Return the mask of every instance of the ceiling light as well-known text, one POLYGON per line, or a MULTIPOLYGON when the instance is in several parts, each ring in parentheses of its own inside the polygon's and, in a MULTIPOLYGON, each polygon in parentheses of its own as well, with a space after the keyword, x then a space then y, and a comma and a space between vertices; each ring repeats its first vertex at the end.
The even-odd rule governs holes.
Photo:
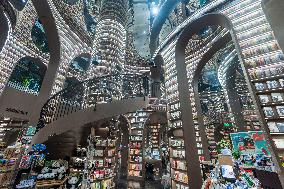
POLYGON ((153 15, 157 15, 159 11, 159 8, 157 7, 153 7, 152 10, 153 15))

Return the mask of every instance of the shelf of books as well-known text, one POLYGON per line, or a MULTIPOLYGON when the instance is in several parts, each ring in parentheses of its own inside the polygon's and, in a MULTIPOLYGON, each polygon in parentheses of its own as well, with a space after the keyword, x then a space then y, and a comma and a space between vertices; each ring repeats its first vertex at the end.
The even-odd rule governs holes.
MULTIPOLYGON (((201 161, 204 160, 204 154, 201 136, 201 129, 199 124, 202 120, 198 120, 198 114, 197 110, 196 99, 198 99, 195 95, 195 93, 193 83, 193 78, 196 72, 197 66, 204 54, 206 52, 211 48, 213 43, 214 43, 228 32, 227 28, 219 27, 216 28, 210 27, 206 30, 208 31, 206 35, 205 36, 199 35, 194 35, 188 44, 185 51, 186 55, 185 61, 187 74, 188 84, 189 87, 191 105, 193 117, 193 120, 195 127, 196 138, 199 158, 201 161), (194 49, 196 41, 199 41, 200 47, 201 48, 194 49)), ((212 147, 214 147, 214 143, 209 141, 208 142, 208 146, 212 145, 212 147)))
POLYGON ((99 136, 95 135, 89 137, 92 144, 93 145, 89 145, 89 151, 92 153, 89 153, 88 162, 88 167, 90 171, 89 176, 91 183, 91 188, 93 189, 97 189, 114 188, 115 186, 115 179, 117 170, 116 170, 118 154, 117 155, 118 143, 117 138, 116 138, 112 136, 99 136))
POLYGON ((79 180, 83 179, 84 173, 86 172, 85 167, 85 166, 87 162, 87 148, 81 147, 79 144, 76 149, 76 154, 72 157, 70 158, 69 171, 70 178, 75 177, 79 180))
MULTIPOLYGON (((30 159, 31 159, 29 155, 27 155, 27 147, 30 143, 33 135, 34 135, 36 128, 31 126, 27 126, 25 125, 21 130, 18 135, 17 140, 14 144, 10 146, 6 146, 5 142, 0 142, 0 188, 11 188, 14 183, 14 182, 19 170, 27 170, 30 166, 30 159)), ((3 125, 4 124, 0 124, 2 127, 3 125)))
POLYGON ((161 126, 160 124, 153 124, 148 126, 149 138, 149 144, 148 144, 151 150, 152 158, 158 160, 160 160, 160 136, 159 134, 161 126))
MULTIPOLYGON (((225 108, 223 103, 225 100, 225 96, 224 92, 222 90, 218 91, 206 91, 200 92, 200 102, 202 102, 203 106, 207 106, 207 113, 204 113, 202 117, 203 117, 205 130, 207 138, 209 151, 210 159, 215 161, 218 157, 217 148, 216 150, 217 144, 215 135, 214 131, 215 132, 218 126, 223 124, 223 119, 222 118, 225 112, 225 108)), ((226 123, 230 125, 231 128, 233 125, 228 113, 226 111, 227 115, 226 123)))
POLYGON ((224 13, 229 16, 233 23, 241 49, 245 65, 254 88, 258 96, 271 136, 274 141, 275 145, 279 150, 279 157, 284 155, 283 147, 284 141, 284 81, 283 77, 284 71, 284 57, 267 20, 261 6, 261 0, 244 0, 234 5, 230 8, 225 10, 224 13))
POLYGON ((257 114, 256 109, 252 100, 252 98, 250 92, 249 93, 248 88, 244 78, 237 77, 236 80, 237 91, 240 98, 240 100, 242 108, 242 112, 244 119, 246 125, 245 126, 247 131, 257 131, 261 129, 260 126, 259 117, 257 114))
MULTIPOLYGON (((165 83, 166 93, 168 101, 168 115, 169 119, 168 130, 171 131, 175 130, 176 131, 182 133, 182 124, 180 107, 176 68, 174 57, 174 53, 175 45, 176 41, 172 41, 172 42, 162 53, 165 63, 165 78, 166 82, 165 83)), ((171 183, 171 189, 188 189, 188 182, 187 167, 185 157, 185 152, 183 136, 178 136, 172 135, 169 140, 170 167, 171 183)))
POLYGON ((129 141, 129 151, 128 172, 128 179, 144 180, 144 174, 145 176, 144 169, 143 153, 144 143, 144 125, 148 118, 149 114, 149 112, 141 110, 131 113, 130 112, 127 116, 130 122, 129 141))
POLYGON ((170 138, 169 140, 169 144, 170 166, 171 166, 170 173, 172 180, 172 188, 179 189, 188 189, 188 184, 187 165, 185 155, 184 140, 181 138, 176 137, 174 138, 170 138))

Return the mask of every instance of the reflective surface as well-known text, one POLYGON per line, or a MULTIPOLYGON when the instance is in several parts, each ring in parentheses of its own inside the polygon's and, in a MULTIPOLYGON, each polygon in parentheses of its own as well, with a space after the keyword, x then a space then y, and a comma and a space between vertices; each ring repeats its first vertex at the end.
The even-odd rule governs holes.
POLYGON ((19 90, 24 91, 30 93, 38 93, 40 89, 46 70, 46 69, 45 65, 38 60, 30 57, 27 57, 20 59, 16 65, 11 75, 9 80, 8 85, 19 90))
POLYGON ((90 64, 90 57, 89 57, 86 55, 81 55, 83 56, 79 56, 75 58, 74 58, 70 64, 70 67, 76 71, 79 72, 83 72, 87 71, 88 68, 90 64))
POLYGON ((9 1, 13 6, 14 7, 19 11, 23 10, 23 9, 27 3, 29 1, 27 0, 9 0, 9 1))
POLYGON ((38 49, 45 53, 49 52, 48 42, 45 33, 43 26, 40 20, 38 18, 35 22, 31 32, 31 36, 34 43, 38 49))

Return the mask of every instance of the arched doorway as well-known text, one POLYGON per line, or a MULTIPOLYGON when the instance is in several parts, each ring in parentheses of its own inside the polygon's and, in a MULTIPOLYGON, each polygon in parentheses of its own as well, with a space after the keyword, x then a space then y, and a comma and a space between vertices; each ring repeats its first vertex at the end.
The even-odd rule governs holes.
POLYGON ((42 21, 41 23, 40 19, 36 19, 32 28, 31 33, 32 40, 37 48, 44 53, 49 53, 49 49, 47 37, 46 38, 44 27, 43 29, 42 21))
POLYGON ((167 124, 167 119, 166 112, 155 112, 153 111, 150 115, 145 123, 143 134, 144 134, 144 153, 143 158, 145 162, 145 180, 161 181, 162 176, 167 173, 166 167, 169 162, 165 162, 166 156, 168 152, 167 146, 168 140, 167 135, 164 135, 166 130, 167 124))
MULTIPOLYGON (((258 114, 261 118, 260 123, 265 132, 266 137, 270 139, 269 131, 265 122, 263 113, 259 104, 259 100, 256 95, 255 91, 248 76, 247 69, 244 63, 244 54, 245 53, 241 54, 240 45, 237 37, 232 25, 231 21, 224 16, 220 14, 207 14, 187 25, 180 35, 177 41, 175 48, 175 56, 177 76, 177 80, 179 92, 178 98, 179 96, 181 114, 189 116, 182 116, 183 127, 185 143, 186 151, 186 155, 188 163, 188 174, 199 180, 196 178, 200 178, 200 182, 196 181, 195 182, 189 181, 189 186, 194 187, 199 187, 201 180, 199 167, 195 167, 198 163, 198 151, 195 143, 189 138, 195 138, 195 132, 193 112, 192 105, 192 97, 191 93, 194 91, 187 85, 194 81, 190 78, 188 76, 188 68, 186 62, 186 47, 188 43, 195 33, 196 33, 201 29, 205 27, 217 25, 222 27, 228 30, 231 36, 235 46, 245 78, 253 100, 257 110, 258 110, 258 114)), ((280 163, 280 158, 273 153, 277 151, 273 142, 270 140, 271 150, 273 154, 272 156, 275 161, 274 162, 280 163)), ((201 55, 202 58, 207 55, 203 52, 201 55)), ((214 44, 211 44, 207 50, 212 46, 214 49, 214 44)), ((198 66, 201 61, 197 60, 198 66)), ((224 32, 220 37, 224 36, 225 34, 224 32)), ((282 169, 279 165, 277 169, 282 169)), ((248 36, 243 36, 241 37, 245 38, 248 36)), ((193 71, 191 74, 195 74, 193 71)))
POLYGON ((24 57, 19 60, 16 65, 9 79, 8 84, 10 86, 19 90, 33 94, 37 94, 39 93, 46 70, 46 65, 41 62, 38 58, 28 57, 24 57))

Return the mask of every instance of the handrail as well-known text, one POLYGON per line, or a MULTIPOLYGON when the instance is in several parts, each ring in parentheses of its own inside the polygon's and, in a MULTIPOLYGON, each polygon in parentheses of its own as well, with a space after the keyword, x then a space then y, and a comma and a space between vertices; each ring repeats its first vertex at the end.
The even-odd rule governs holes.
POLYGON ((114 75, 107 75, 86 80, 70 86, 62 90, 51 97, 43 106, 40 114, 40 118, 37 126, 37 130, 42 129, 45 125, 57 120, 58 119, 77 111, 92 107, 95 108, 98 103, 106 103, 118 100, 130 98, 148 96, 149 90, 149 83, 148 76, 140 74, 116 74, 114 75))

